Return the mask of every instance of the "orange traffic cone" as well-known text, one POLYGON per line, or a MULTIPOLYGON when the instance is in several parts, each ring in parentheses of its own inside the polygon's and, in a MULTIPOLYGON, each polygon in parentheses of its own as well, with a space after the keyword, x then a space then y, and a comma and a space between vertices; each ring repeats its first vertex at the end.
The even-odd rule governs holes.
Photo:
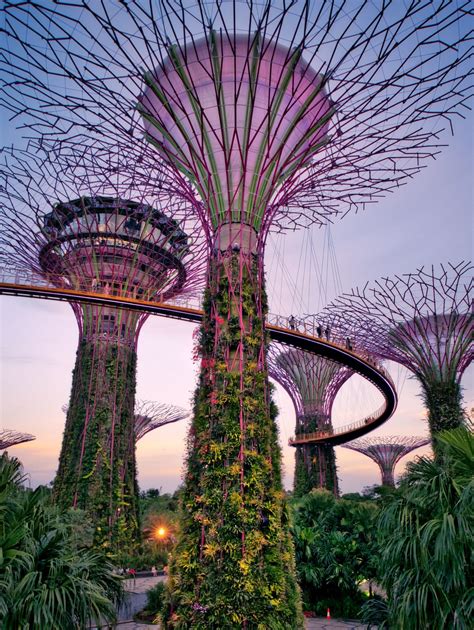
POLYGON ((326 619, 327 617, 327 619, 331 619, 330 609, 328 606, 327 611, 326 619))

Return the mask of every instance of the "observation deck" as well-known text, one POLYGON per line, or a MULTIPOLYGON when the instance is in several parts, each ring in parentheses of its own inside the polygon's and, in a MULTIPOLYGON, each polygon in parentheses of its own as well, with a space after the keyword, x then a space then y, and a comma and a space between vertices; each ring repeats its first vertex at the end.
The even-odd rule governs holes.
MULTIPOLYGON (((380 391, 384 398, 383 405, 366 417, 328 431, 319 431, 307 434, 298 434, 289 440, 291 447, 306 444, 327 444, 336 445, 344 443, 367 434, 388 420, 394 412, 398 402, 395 386, 388 372, 379 364, 370 357, 359 354, 334 341, 318 337, 313 329, 307 326, 301 331, 291 327, 289 318, 271 314, 267 317, 266 328, 272 340, 327 358, 349 368, 369 382, 380 391)), ((4 268, 0 270, 0 294, 6 295, 102 305, 148 313, 156 315, 198 323, 202 320, 203 314, 199 299, 194 297, 178 297, 166 302, 141 300, 134 298, 110 295, 75 289, 68 286, 58 286, 53 279, 47 280, 39 274, 31 273, 4 268)))

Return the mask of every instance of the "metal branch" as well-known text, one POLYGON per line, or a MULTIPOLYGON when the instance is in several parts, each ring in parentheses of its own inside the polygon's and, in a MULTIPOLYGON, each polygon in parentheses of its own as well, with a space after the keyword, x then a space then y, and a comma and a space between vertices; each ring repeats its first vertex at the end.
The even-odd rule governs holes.
POLYGON ((179 407, 163 403, 148 401, 136 401, 135 410, 135 432, 136 440, 140 440, 146 434, 155 429, 170 423, 174 423, 189 417, 190 412, 179 407))
POLYGON ((2 102, 14 122, 30 137, 65 139, 76 144, 80 133, 111 148, 140 143, 144 130, 162 158, 153 152, 153 172, 172 182, 171 172, 180 177, 179 187, 189 195, 188 179, 206 207, 195 207, 210 230, 222 214, 244 212, 243 220, 259 229, 294 227, 310 222, 323 223, 374 202, 403 183, 430 162, 443 145, 441 131, 462 113, 472 93, 472 46, 469 1, 449 2, 371 3, 350 1, 309 3, 301 0, 281 5, 267 0, 262 4, 238 2, 191 5, 184 1, 138 2, 109 5, 86 0, 46 2, 5 2, 5 30, 2 50, 2 102), (237 62, 235 75, 224 76, 224 61, 231 54, 237 62), (225 168, 226 176, 219 181, 215 167, 209 161, 211 157, 225 168), (290 96, 280 101, 280 89, 267 90, 268 77, 290 96), (261 111, 245 118, 245 104, 261 111), (249 161, 260 152, 258 173, 249 161), (261 146, 259 141, 270 132, 273 139, 261 146))
POLYGON ((412 451, 431 442, 429 438, 410 436, 382 436, 380 437, 371 437, 363 438, 341 445, 344 447, 361 453, 369 457, 375 461, 381 470, 382 478, 382 485, 389 485, 394 486, 394 470, 397 463, 400 459, 412 451))
POLYGON ((36 437, 30 434, 8 429, 0 429, 0 450, 3 450, 12 446, 26 442, 31 441, 36 439, 36 437))
POLYGON ((403 364, 418 376, 422 382, 445 381, 459 382, 464 371, 472 361, 474 354, 473 334, 474 322, 472 311, 473 267, 469 261, 426 268, 422 267, 415 272, 391 278, 383 278, 372 285, 354 289, 338 298, 315 318, 328 323, 352 340, 354 346, 364 345, 374 356, 403 364))

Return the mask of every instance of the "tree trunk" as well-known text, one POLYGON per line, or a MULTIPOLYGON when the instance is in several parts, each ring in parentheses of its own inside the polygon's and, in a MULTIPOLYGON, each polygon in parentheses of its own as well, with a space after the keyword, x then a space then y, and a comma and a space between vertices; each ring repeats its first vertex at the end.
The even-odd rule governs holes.
POLYGON ((136 478, 134 416, 136 377, 136 354, 133 344, 126 343, 123 336, 104 331, 104 322, 100 316, 95 319, 95 334, 91 335, 90 324, 87 338, 82 337, 79 343, 74 371, 71 396, 63 439, 58 471, 54 482, 53 495, 57 504, 65 508, 74 507, 86 510, 95 526, 95 542, 114 551, 126 546, 133 547, 139 541, 138 498, 136 491, 136 478))
POLYGON ((276 410, 271 398, 266 367, 264 322, 266 303, 261 265, 258 256, 228 249, 225 253, 216 253, 210 262, 209 283, 204 306, 204 317, 200 333, 201 371, 194 404, 194 418, 189 434, 186 472, 182 500, 181 531, 170 573, 169 606, 165 627, 202 629, 217 628, 302 628, 302 616, 294 569, 294 555, 281 480, 281 458, 275 421, 276 410))

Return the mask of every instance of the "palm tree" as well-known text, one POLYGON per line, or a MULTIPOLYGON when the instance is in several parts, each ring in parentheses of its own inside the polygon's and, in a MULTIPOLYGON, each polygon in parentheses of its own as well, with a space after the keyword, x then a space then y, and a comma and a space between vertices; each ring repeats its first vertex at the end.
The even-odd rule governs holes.
POLYGON ((70 528, 64 523, 64 516, 47 504, 44 493, 40 488, 32 492, 23 490, 21 486, 24 479, 19 461, 4 454, 0 458, 0 625, 4 630, 43 629, 62 630, 66 628, 77 629, 86 627, 91 623, 113 623, 116 618, 116 606, 122 599, 121 579, 113 573, 113 566, 102 554, 92 549, 81 549, 78 554, 71 537, 70 528))
POLYGON ((443 458, 433 461, 425 456, 408 465, 408 472, 401 482, 399 490, 385 506, 380 517, 381 544, 380 579, 388 594, 388 624, 401 630, 425 628, 432 630, 463 630, 469 628, 474 610, 474 593, 472 557, 474 486, 474 435, 463 427, 438 435, 443 449, 443 458))
POLYGON ((358 616, 364 598, 357 584, 364 579, 370 579, 374 576, 373 549, 373 524, 378 513, 376 502, 366 501, 362 502, 336 498, 326 490, 316 489, 293 503, 292 530, 295 547, 297 571, 305 608, 325 615, 328 606, 334 615, 350 617, 358 616))

